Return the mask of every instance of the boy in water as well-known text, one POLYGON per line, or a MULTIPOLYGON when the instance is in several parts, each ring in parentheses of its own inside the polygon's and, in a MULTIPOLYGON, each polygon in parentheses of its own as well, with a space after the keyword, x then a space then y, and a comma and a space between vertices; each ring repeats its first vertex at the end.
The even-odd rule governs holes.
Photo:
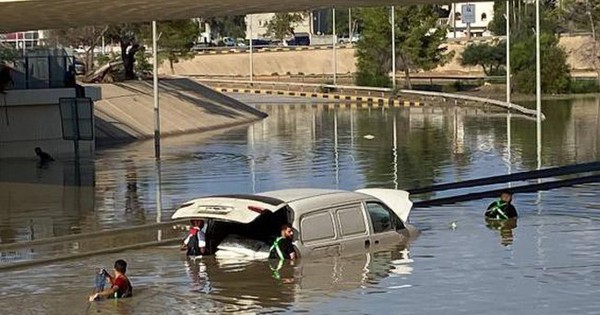
POLYGON ((108 272, 104 271, 104 275, 108 278, 111 284, 110 288, 94 294, 89 297, 89 302, 103 298, 124 298, 132 296, 132 287, 130 282, 127 276, 125 275, 127 267, 127 263, 123 260, 120 259, 114 262, 114 276, 111 276, 108 272))
POLYGON ((182 250, 186 250, 186 256, 198 256, 202 255, 206 253, 206 243, 205 234, 202 230, 204 224, 204 220, 196 219, 191 221, 191 227, 188 235, 183 241, 181 248, 182 250))

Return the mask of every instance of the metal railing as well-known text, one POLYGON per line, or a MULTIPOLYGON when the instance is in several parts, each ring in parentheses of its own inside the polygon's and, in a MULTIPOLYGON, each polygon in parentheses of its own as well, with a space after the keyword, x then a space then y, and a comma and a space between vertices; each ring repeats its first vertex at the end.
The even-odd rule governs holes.
MULTIPOLYGON (((288 90, 292 87, 298 87, 300 91, 309 90, 315 91, 319 90, 334 91, 337 93, 343 93, 347 91, 355 92, 359 91, 365 93, 370 96, 391 97, 395 97, 394 90, 389 88, 338 85, 322 84, 312 84, 292 82, 252 81, 231 80, 209 79, 201 79, 197 78, 198 81, 203 82, 232 84, 243 85, 250 87, 258 87, 262 86, 273 89, 281 85, 288 90)), ((536 110, 526 108, 520 105, 512 103, 508 104, 506 102, 493 99, 459 94, 438 92, 411 90, 402 89, 396 91, 397 93, 425 97, 436 97, 440 98, 483 103, 511 110, 529 116, 536 116, 536 110)), ((544 113, 540 118, 545 119, 544 113)))
POLYGON ((66 87, 65 80, 67 71, 71 65, 74 65, 74 57, 68 56, 27 56, 17 59, 11 66, 11 74, 12 84, 7 86, 7 90, 36 89, 62 88, 66 87))

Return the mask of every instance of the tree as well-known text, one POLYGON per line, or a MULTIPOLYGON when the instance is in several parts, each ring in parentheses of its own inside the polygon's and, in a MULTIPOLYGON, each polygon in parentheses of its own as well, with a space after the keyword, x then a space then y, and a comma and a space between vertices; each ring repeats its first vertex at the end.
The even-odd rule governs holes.
MULTIPOLYGON (((524 93, 535 93, 535 73, 536 62, 535 33, 531 30, 535 30, 535 4, 522 1, 514 0, 508 3, 511 7, 511 71, 515 90, 524 93)), ((546 93, 563 93, 568 91, 570 83, 570 70, 566 60, 565 50, 558 46, 559 40, 557 35, 564 29, 565 24, 560 21, 560 9, 553 0, 543 0, 540 9, 541 18, 540 33, 542 76, 542 90, 546 93)), ((494 8, 495 12, 494 19, 490 24, 490 30, 498 35, 505 35, 506 21, 504 15, 506 7, 504 1, 496 1, 494 8)))
POLYGON ((130 80, 137 78, 134 70, 135 66, 136 54, 141 48, 139 35, 144 27, 146 28, 150 27, 146 24, 127 23, 125 24, 111 25, 106 32, 106 36, 115 41, 119 42, 121 50, 121 59, 123 63, 124 71, 124 80, 130 80))
MULTIPOLYGON (((540 38, 541 50, 541 84, 543 92, 553 94, 568 92, 570 81, 570 70, 566 61, 567 57, 566 52, 562 48, 558 46, 558 39, 554 34, 548 33, 543 33, 540 38)), ((522 93, 535 93, 535 78, 536 74, 535 51, 535 39, 531 35, 528 40, 521 40, 515 43, 511 49, 511 68, 514 74, 513 81, 515 90, 522 93)))
POLYGON ((47 34, 47 39, 49 43, 58 46, 82 47, 85 50, 84 55, 84 63, 88 72, 94 69, 94 51, 97 46, 108 29, 108 26, 84 26, 82 27, 50 30, 47 34))
POLYGON ((600 49, 599 45, 600 39, 598 32, 600 29, 600 1, 596 0, 577 1, 575 0, 566 0, 560 8, 558 15, 559 19, 559 23, 566 25, 570 31, 587 31, 591 32, 592 41, 583 47, 583 53, 587 59, 592 61, 592 64, 597 74, 598 86, 600 86, 600 49))
POLYGON ((245 15, 238 15, 234 16, 216 17, 206 19, 205 22, 209 24, 211 28, 211 31, 222 36, 228 36, 234 38, 244 38, 246 35, 246 26, 245 15))
MULTIPOLYGON (((188 19, 183 20, 177 20, 161 22, 157 22, 157 29, 160 35, 158 43, 159 58, 168 60, 172 72, 174 72, 174 63, 178 62, 182 59, 187 59, 193 57, 191 50, 190 50, 196 39, 199 31, 199 27, 195 21, 188 19)), ((152 42, 151 30, 144 30, 143 34, 144 40, 147 46, 151 46, 152 42)))
POLYGON ((17 59, 18 55, 17 51, 14 47, 10 45, 6 45, 2 43, 0 43, 0 65, 8 63, 13 62, 17 59))
POLYGON ((272 19, 268 22, 266 27, 267 29, 265 36, 270 36, 280 40, 283 40, 287 36, 293 35, 295 25, 303 21, 305 17, 305 13, 275 13, 272 19))
MULTIPOLYGON (((395 38, 396 46, 396 65, 397 69, 404 72, 407 85, 411 90, 410 71, 430 70, 447 62, 453 55, 446 53, 447 49, 445 45, 446 33, 446 28, 437 26, 437 12, 434 5, 413 5, 409 6, 396 6, 395 38)), ((389 8, 366 8, 360 10, 358 14, 363 23, 363 39, 358 42, 356 55, 358 59, 356 84, 372 86, 389 86, 390 82, 388 74, 391 68, 391 26, 389 20, 389 8)))
POLYGON ((500 71, 506 63, 506 41, 502 41, 494 44, 484 43, 476 43, 468 45, 462 53, 461 65, 472 66, 480 66, 483 68, 485 75, 489 76, 498 75, 503 75, 505 71, 500 71))

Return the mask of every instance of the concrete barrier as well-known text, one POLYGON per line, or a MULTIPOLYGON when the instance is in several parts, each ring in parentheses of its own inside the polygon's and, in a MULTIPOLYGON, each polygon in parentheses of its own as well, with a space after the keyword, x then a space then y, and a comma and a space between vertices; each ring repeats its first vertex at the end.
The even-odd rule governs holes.
MULTIPOLYGON (((296 51, 323 50, 332 50, 334 46, 330 45, 317 45, 315 46, 278 46, 256 47, 252 47, 255 53, 277 52, 296 51)), ((250 47, 238 47, 234 48, 224 47, 216 47, 212 48, 207 48, 196 53, 199 55, 232 54, 249 53, 250 47)), ((354 45, 348 44, 340 44, 335 47, 338 49, 345 49, 354 48, 354 45)))
MULTIPOLYGON (((287 86, 291 87, 316 90, 319 89, 325 89, 349 91, 355 91, 354 96, 362 101, 365 98, 371 98, 371 101, 382 102, 386 103, 386 98, 389 105, 391 100, 398 100, 396 96, 392 96, 393 90, 388 88, 382 88, 355 86, 327 85, 319 84, 308 84, 292 82, 240 81, 236 80, 203 79, 200 81, 216 84, 242 85, 251 86, 274 86, 270 93, 272 94, 275 86, 287 86), (380 97, 370 96, 359 96, 358 93, 377 93, 381 95, 380 97)), ((535 117, 537 114, 535 110, 529 109, 517 104, 512 103, 508 104, 505 102, 493 99, 459 94, 411 90, 399 90, 398 94, 413 95, 421 97, 432 97, 474 102, 490 105, 509 110, 523 115, 535 117)), ((276 91, 279 95, 309 97, 319 97, 319 93, 302 92, 292 91, 276 91)), ((263 89, 258 89, 236 88, 239 93, 249 93, 262 94, 263 89)), ((331 93, 321 93, 321 96, 326 94, 328 98, 334 99, 335 94, 331 93)), ((234 88, 227 88, 227 91, 233 92, 234 88)), ((542 119, 546 118, 542 112, 542 119)), ((219 87, 221 90, 226 88, 219 87)), ((337 98, 341 99, 342 95, 337 98)), ((347 96, 343 96, 344 100, 347 96)), ((347 99, 351 101, 354 99, 347 99)))
MULTIPOLYGON (((211 130, 239 125, 265 118, 266 114, 190 79, 184 78, 161 78, 159 86, 159 96, 161 123, 161 135, 165 136, 211 130)), ((101 145, 122 142, 127 142, 152 138, 154 133, 153 91, 151 82, 141 81, 128 81, 126 82, 100 85, 103 91, 103 99, 97 102, 95 110, 96 126, 96 144, 101 145)))
MULTIPOLYGON (((278 96, 307 97, 317 99, 327 100, 339 103, 337 104, 331 104, 332 107, 353 107, 357 108, 364 107, 416 107, 423 106, 423 103, 416 101, 409 101, 393 98, 366 96, 348 95, 329 93, 300 92, 296 91, 273 90, 265 89, 252 89, 224 88, 216 87, 215 90, 224 93, 235 93, 258 94, 278 96)), ((324 104, 307 104, 308 106, 317 107, 324 104)))

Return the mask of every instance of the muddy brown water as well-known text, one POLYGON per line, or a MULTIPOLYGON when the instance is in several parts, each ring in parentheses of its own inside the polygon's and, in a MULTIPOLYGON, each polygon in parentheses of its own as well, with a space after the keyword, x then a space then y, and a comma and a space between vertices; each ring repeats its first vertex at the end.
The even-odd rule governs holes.
MULTIPOLYGON (((347 253, 341 257, 308 259, 285 265, 276 277, 267 262, 224 261, 209 257, 191 263, 180 254, 173 242, 99 254, 95 251, 177 239, 184 233, 168 220, 176 207, 183 202, 203 195, 226 193, 251 193, 283 188, 308 187, 355 189, 367 187, 408 188, 536 169, 538 161, 534 122, 519 116, 510 117, 510 135, 507 131, 507 115, 468 108, 438 107, 395 109, 301 109, 275 105, 268 108, 269 118, 256 124, 213 133, 165 139, 161 164, 154 163, 152 142, 138 143, 98 151, 94 160, 75 162, 60 160, 42 169, 32 160, 0 160, 0 268, 18 263, 33 262, 31 266, 15 269, 0 269, 0 307, 2 314, 199 314, 211 313, 410 314, 533 314, 598 313, 600 306, 597 297, 600 290, 600 184, 592 183, 537 193, 516 195, 514 202, 520 214, 516 227, 487 227, 481 213, 491 199, 413 210, 409 220, 423 233, 406 248, 395 247, 379 252, 347 253), (128 260, 134 298, 88 303, 85 296, 92 291, 94 268, 109 267, 118 257, 128 260), (70 256, 74 259, 47 262, 43 259, 70 256)), ((600 107, 595 99, 545 103, 541 163, 545 167, 597 161, 600 155, 600 107)), ((452 195, 452 191, 412 197, 416 200, 452 195)))

